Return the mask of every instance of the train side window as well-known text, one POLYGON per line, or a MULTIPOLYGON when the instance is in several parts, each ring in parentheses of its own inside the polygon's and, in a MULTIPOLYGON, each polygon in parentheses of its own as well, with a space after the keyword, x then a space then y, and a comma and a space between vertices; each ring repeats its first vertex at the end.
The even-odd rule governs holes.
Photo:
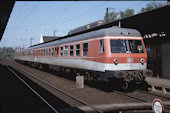
POLYGON ((52 48, 51 51, 52 57, 54 54, 54 48, 52 48))
POLYGON ((57 48, 55 46, 54 51, 54 56, 57 56, 57 48))
POLYGON ((63 47, 60 47, 60 56, 63 56, 63 47))
POLYGON ((49 49, 49 57, 51 54, 51 49, 49 49))
POLYGON ((82 55, 84 56, 88 56, 88 43, 84 43, 83 45, 83 49, 82 47, 83 51, 82 55))
POLYGON ((104 53, 104 41, 102 40, 100 40, 99 49, 99 53, 104 53))
POLYGON ((57 48, 57 57, 59 53, 59 48, 57 48))
POLYGON ((44 51, 43 54, 44 57, 45 55, 45 49, 42 51, 44 51))
POLYGON ((46 49, 46 56, 48 56, 48 49, 46 49))
POLYGON ((76 56, 80 56, 80 44, 77 44, 76 47, 76 56))
POLYGON ((58 56, 58 48, 59 47, 55 48, 55 56, 58 56))
POLYGON ((41 57, 43 54, 42 55, 43 51, 41 48, 41 57))
POLYGON ((68 50, 68 46, 65 46, 64 49, 64 56, 67 56, 68 50))
POLYGON ((70 49, 69 56, 73 56, 73 45, 70 45, 69 51, 70 49))

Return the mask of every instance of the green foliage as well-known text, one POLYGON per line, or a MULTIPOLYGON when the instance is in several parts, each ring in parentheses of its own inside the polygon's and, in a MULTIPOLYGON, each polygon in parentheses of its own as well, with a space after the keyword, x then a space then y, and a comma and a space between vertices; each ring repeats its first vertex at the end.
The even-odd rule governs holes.
MULTIPOLYGON (((135 15, 134 11, 135 10, 131 9, 128 8, 124 11, 117 12, 113 11, 108 14, 108 20, 109 18, 108 22, 112 22, 116 20, 125 18, 135 15)), ((137 13, 140 13, 152 10, 158 8, 159 8, 165 5, 165 1, 164 3, 162 2, 157 3, 155 2, 151 2, 147 4, 145 8, 141 8, 141 11, 137 13)), ((105 13, 104 20, 108 21, 107 20, 107 17, 106 19, 107 15, 105 13)))
POLYGON ((0 57, 3 58, 7 58, 12 57, 15 52, 15 50, 11 47, 2 47, 4 48, 0 48, 0 57))
POLYGON ((126 18, 127 17, 135 15, 134 14, 134 10, 132 9, 128 9, 130 8, 127 9, 123 12, 124 11, 120 11, 119 15, 120 13, 120 19, 126 18))
POLYGON ((160 3, 152 2, 150 3, 148 3, 144 9, 143 7, 139 13, 141 13, 153 10, 159 8, 166 5, 164 4, 166 3, 158 2, 160 3))
MULTIPOLYGON (((108 17, 109 20, 107 21, 111 22, 116 20, 118 15, 120 14, 114 11, 113 11, 108 14, 109 19, 108 17)), ((104 19, 106 20, 107 16, 105 15, 104 19)))
MULTIPOLYGON (((118 19, 121 19, 134 15, 134 10, 132 9, 127 9, 124 11, 120 11, 119 13, 114 11, 113 11, 108 14, 109 18, 109 22, 112 22, 118 19), (119 16, 119 17, 118 18, 118 16, 119 16)), ((106 20, 107 19, 106 16, 107 18, 106 14, 104 18, 106 20)))

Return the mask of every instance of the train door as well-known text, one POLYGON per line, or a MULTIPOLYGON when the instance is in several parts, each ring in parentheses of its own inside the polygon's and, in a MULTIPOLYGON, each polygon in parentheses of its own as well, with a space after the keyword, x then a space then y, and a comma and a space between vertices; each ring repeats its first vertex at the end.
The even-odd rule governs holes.
POLYGON ((36 50, 34 51, 35 53, 35 57, 34 55, 35 61, 34 59, 35 63, 37 61, 38 53, 38 49, 34 49, 36 50))

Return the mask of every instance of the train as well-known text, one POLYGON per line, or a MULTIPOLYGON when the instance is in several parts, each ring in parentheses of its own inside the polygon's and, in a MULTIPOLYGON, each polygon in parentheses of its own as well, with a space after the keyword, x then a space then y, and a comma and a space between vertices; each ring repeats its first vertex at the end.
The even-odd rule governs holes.
POLYGON ((65 38, 61 38, 48 42, 32 46, 27 49, 19 51, 15 53, 14 58, 16 61, 28 63, 35 66, 47 68, 52 69, 59 71, 66 70, 75 72, 79 75, 84 76, 85 79, 90 80, 99 80, 107 82, 114 80, 120 80, 124 82, 122 86, 125 90, 129 87, 129 83, 134 82, 132 83, 139 84, 145 79, 147 67, 147 53, 145 47, 144 42, 140 33, 140 32, 134 29, 117 27, 118 26, 114 26, 109 28, 105 28, 89 32, 73 36, 69 36, 65 38), (144 75, 145 72, 145 77, 144 75))

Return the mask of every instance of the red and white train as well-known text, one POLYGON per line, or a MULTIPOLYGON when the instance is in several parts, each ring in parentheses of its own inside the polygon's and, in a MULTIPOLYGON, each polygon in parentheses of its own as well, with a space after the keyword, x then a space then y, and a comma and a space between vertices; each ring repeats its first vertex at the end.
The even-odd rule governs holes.
POLYGON ((38 66, 49 67, 56 70, 60 70, 67 69, 76 71, 87 78, 93 78, 102 80, 107 81, 117 78, 124 80, 125 84, 125 87, 127 87, 130 81, 136 81, 134 82, 139 83, 144 79, 143 74, 147 67, 147 55, 144 43, 140 33, 136 30, 127 28, 113 27, 109 27, 111 28, 106 28, 77 35, 59 39, 53 41, 32 46, 28 49, 17 52, 14 57, 15 60, 23 62, 28 62, 38 66))

